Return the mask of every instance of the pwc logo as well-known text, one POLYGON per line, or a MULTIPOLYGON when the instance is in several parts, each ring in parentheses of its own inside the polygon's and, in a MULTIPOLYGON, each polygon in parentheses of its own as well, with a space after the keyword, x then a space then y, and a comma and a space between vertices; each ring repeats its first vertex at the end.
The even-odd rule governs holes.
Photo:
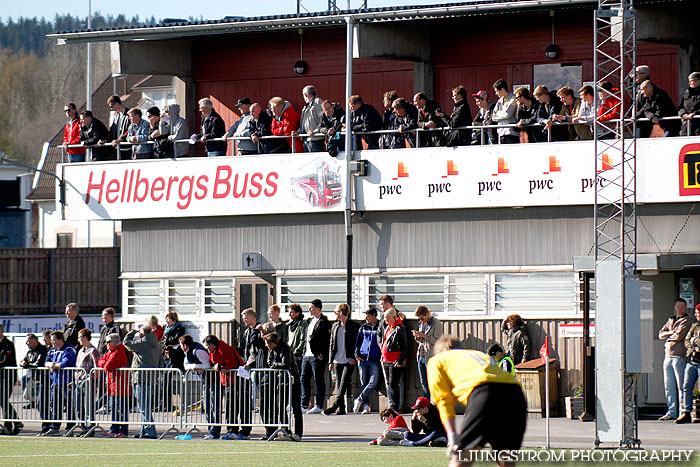
POLYGON ((408 170, 407 166, 402 162, 398 162, 397 167, 397 176, 391 179, 396 180, 400 178, 402 178, 409 177, 408 170))
POLYGON ((700 144, 690 144, 682 147, 679 156, 679 196, 693 196, 700 195, 700 144))
POLYGON ((548 171, 543 172, 543 174, 549 174, 553 172, 561 172, 561 168, 560 161, 555 157, 557 156, 549 156, 549 166, 548 171))

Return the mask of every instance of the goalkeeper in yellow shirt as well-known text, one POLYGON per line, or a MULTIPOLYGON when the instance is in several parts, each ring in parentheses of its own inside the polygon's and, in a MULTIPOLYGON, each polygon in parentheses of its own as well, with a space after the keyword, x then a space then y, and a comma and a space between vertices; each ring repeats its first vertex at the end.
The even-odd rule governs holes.
MULTIPOLYGON (((464 454, 460 455, 459 451, 463 451, 482 448, 488 443, 494 451, 509 450, 518 450, 522 444, 526 423, 526 404, 523 392, 515 377, 503 371, 491 357, 480 351, 458 349, 458 339, 447 336, 436 341, 433 350, 433 356, 428 362, 427 370, 430 392, 438 409, 447 433, 451 466, 465 465, 464 454), (466 407, 464 416, 457 420, 455 406, 457 401, 466 407)), ((499 465, 514 464, 509 462, 499 462, 499 465)))

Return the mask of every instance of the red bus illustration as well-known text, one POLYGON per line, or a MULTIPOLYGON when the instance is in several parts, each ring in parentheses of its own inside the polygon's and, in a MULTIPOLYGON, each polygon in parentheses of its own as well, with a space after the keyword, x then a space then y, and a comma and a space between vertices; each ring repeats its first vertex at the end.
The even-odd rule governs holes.
POLYGON ((311 206, 327 208, 335 206, 340 203, 342 196, 342 187, 340 181, 340 176, 337 167, 333 168, 322 158, 318 158, 300 167, 297 172, 299 175, 291 178, 290 182, 292 186, 292 194, 298 198, 307 200, 311 206))

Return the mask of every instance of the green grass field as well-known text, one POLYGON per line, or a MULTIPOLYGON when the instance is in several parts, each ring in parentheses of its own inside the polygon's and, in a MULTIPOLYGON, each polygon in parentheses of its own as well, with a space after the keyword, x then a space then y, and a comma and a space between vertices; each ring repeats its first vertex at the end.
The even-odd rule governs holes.
MULTIPOLYGON (((97 466, 204 466, 237 465, 256 467, 271 466, 279 467, 286 466, 331 466, 378 467, 382 466, 423 467, 448 465, 443 448, 418 448, 370 446, 366 444, 342 442, 337 443, 236 441, 99 439, 12 437, 0 437, 0 466, 47 466, 51 467, 85 465, 90 467, 97 466)), ((674 463, 595 463, 596 466, 606 465, 613 466, 635 465, 700 466, 700 455, 696 454, 690 462, 674 463)), ((533 462, 520 464, 540 467, 570 465, 565 463, 539 463, 533 462)), ((496 465, 493 463, 477 463, 476 465, 496 465)), ((591 462, 577 465, 595 465, 591 462)))

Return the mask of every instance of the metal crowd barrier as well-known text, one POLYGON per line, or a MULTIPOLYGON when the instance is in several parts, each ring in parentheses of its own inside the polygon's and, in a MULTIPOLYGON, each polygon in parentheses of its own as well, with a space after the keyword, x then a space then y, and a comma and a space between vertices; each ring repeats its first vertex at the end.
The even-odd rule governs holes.
POLYGON ((85 424, 88 404, 83 392, 78 389, 88 386, 88 374, 81 368, 67 368, 59 370, 52 370, 45 368, 6 367, 0 369, 0 408, 3 414, 2 421, 15 423, 32 422, 41 422, 42 431, 54 430, 57 435, 62 423, 66 423, 66 434, 71 437, 76 429, 77 424, 85 424))
POLYGON ((209 427, 210 433, 213 427, 217 427, 220 432, 224 426, 228 427, 226 431, 241 433, 247 436, 253 427, 263 427, 275 430, 267 440, 272 440, 279 433, 283 431, 291 433, 292 374, 287 370, 257 369, 250 370, 248 378, 240 376, 234 371, 223 373, 209 370, 189 370, 183 379, 184 407, 184 415, 182 419, 182 426, 187 429, 188 434, 194 431, 203 431, 198 427, 209 427))
POLYGON ((9 367, 0 369, 0 400, 1 422, 41 422, 43 431, 51 430, 48 435, 80 436, 87 437, 104 430, 103 426, 108 425, 111 433, 128 434, 128 425, 141 425, 141 433, 149 437, 158 437, 158 428, 163 429, 160 438, 171 432, 201 432, 200 427, 235 427, 249 434, 252 427, 265 427, 275 432, 267 439, 272 440, 280 432, 292 433, 292 375, 288 370, 252 369, 249 378, 240 377, 235 371, 221 373, 213 370, 189 371, 183 375, 178 369, 160 368, 121 368, 110 372, 100 368, 94 368, 88 373, 81 368, 61 369, 9 367), (66 423, 64 434, 59 431, 62 423, 66 423))

